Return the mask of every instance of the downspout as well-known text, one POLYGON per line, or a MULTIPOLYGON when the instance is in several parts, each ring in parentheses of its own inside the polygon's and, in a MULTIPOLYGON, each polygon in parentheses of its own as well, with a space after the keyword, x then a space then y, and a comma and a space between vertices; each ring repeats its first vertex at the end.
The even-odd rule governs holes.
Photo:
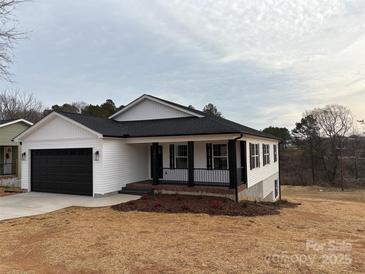
POLYGON ((278 144, 278 171, 279 175, 278 173, 279 181, 279 202, 282 198, 281 183, 281 174, 280 169, 281 171, 280 164, 281 158, 280 147, 283 142, 281 140, 278 144))
MULTIPOLYGON (((236 174, 235 178, 236 176, 235 185, 235 201, 238 202, 238 185, 237 170, 237 153, 236 154, 236 174)), ((242 138, 243 136, 242 132, 241 134, 240 132, 240 136, 233 139, 235 142, 236 145, 236 141, 242 138)), ((235 149, 236 149, 237 152, 237 147, 237 145, 235 149)), ((242 166, 242 163, 241 164, 242 166)))

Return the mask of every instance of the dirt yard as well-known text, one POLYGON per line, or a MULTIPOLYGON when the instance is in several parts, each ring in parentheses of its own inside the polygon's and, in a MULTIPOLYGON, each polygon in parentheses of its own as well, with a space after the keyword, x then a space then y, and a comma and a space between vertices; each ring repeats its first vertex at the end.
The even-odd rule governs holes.
POLYGON ((177 213, 123 212, 107 208, 70 208, 43 215, 0 222, 0 273, 21 273, 25 272, 38 273, 198 273, 365 273, 365 203, 348 201, 348 198, 338 200, 328 199, 328 193, 322 196, 319 190, 314 199, 297 194, 294 188, 284 189, 284 198, 301 205, 294 207, 281 209, 280 214, 251 217, 245 216, 214 216, 206 214, 177 213))

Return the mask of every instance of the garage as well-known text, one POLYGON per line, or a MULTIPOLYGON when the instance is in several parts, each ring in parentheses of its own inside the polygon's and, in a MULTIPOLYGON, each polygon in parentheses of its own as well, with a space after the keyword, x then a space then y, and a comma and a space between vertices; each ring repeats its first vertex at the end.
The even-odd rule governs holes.
POLYGON ((93 174, 92 170, 93 166, 92 155, 92 148, 72 148, 68 149, 47 149, 31 150, 31 191, 84 195, 93 195, 93 174))

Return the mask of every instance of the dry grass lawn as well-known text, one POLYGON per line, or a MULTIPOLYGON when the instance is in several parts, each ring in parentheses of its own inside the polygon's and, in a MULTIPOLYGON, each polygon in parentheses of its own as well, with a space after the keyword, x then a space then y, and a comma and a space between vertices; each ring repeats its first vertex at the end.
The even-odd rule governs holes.
POLYGON ((43 215, 0 222, 0 273, 124 273, 305 273, 365 273, 365 203, 330 199, 318 195, 313 199, 296 194, 294 189, 288 189, 287 194, 283 196, 291 201, 302 203, 297 207, 283 209, 279 215, 252 217, 211 216, 204 214, 187 214, 128 212, 121 212, 108 208, 70 208, 43 215), (306 250, 307 239, 326 244, 328 240, 344 241, 352 245, 352 251, 347 251, 343 254, 336 252, 306 250), (292 255, 309 256, 315 258, 312 264, 299 262, 294 260, 287 262, 272 260, 268 263, 264 258, 275 254, 288 256, 280 257, 293 259, 292 255), (349 264, 344 264, 343 255, 350 256, 353 261, 349 264), (332 261, 328 261, 327 255, 331 255, 332 261))
POLYGON ((311 186, 283 186, 284 196, 292 198, 311 198, 328 199, 335 200, 352 201, 365 203, 365 189, 346 189, 342 191, 338 188, 329 187, 311 186))

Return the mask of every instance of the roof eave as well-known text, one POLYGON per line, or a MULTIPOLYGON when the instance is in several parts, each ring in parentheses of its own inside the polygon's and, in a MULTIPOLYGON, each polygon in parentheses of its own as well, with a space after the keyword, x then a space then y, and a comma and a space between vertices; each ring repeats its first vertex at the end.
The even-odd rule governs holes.
POLYGON ((17 119, 3 124, 0 124, 0 128, 8 126, 14 124, 21 122, 26 124, 30 126, 31 126, 34 124, 24 119, 17 119))
POLYGON ((205 135, 216 135, 235 134, 242 134, 239 132, 213 132, 209 133, 195 133, 177 134, 164 134, 146 135, 128 135, 130 136, 124 135, 115 136, 117 135, 105 135, 104 133, 103 137, 108 138, 140 138, 159 137, 171 137, 175 136, 177 137, 182 136, 186 136, 205 135))

